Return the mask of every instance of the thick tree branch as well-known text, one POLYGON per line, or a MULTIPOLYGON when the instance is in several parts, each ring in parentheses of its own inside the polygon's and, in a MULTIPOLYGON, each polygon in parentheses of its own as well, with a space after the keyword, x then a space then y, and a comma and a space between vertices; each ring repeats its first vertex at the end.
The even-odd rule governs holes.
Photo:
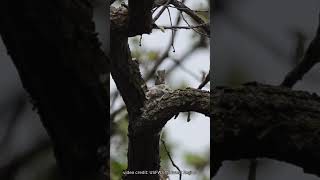
MULTIPOLYGON (((146 85, 140 74, 138 62, 133 60, 132 59, 130 50, 128 44, 128 35, 126 30, 125 30, 127 22, 127 12, 123 7, 118 9, 112 8, 111 11, 111 48, 110 52, 111 62, 111 74, 124 101, 129 115, 129 125, 128 130, 129 134, 128 157, 128 171, 135 171, 158 170, 159 168, 158 163, 152 163, 156 161, 147 158, 146 161, 142 161, 145 156, 155 158, 154 154, 158 154, 158 149, 159 137, 142 137, 136 138, 132 136, 133 128, 131 127, 141 114, 141 108, 144 106, 145 98, 146 85), (145 151, 141 152, 140 146, 146 143, 147 141, 150 147, 145 151)), ((143 175, 145 176, 137 175, 128 175, 123 178, 129 180, 147 180, 158 179, 158 175, 143 175)))
POLYGON ((108 102, 109 94, 108 82, 109 62, 100 47, 92 20, 93 14, 93 7, 85 0, 34 0, 13 1, 5 0, 0 2, 0 33, 10 55, 17 69, 25 89, 29 92, 38 111, 42 122, 52 140, 57 161, 67 179, 93 179, 93 180, 106 178, 100 170, 101 166, 106 165, 106 160, 99 157, 97 150, 101 147, 109 147, 109 125, 108 121, 109 106, 108 102))
MULTIPOLYGON (((142 108, 142 114, 136 121, 132 122, 132 130, 129 136, 131 145, 129 148, 129 166, 128 170, 139 171, 159 171, 160 167, 159 150, 159 133, 169 119, 170 120, 177 112, 195 111, 209 116, 209 92, 195 89, 187 89, 183 90, 177 90, 169 94, 165 94, 162 98, 155 100, 149 100, 146 104, 144 108, 142 108)), ((125 177, 131 180, 159 180, 159 174, 152 175, 148 174, 149 175, 133 175, 125 177)))
POLYGON ((159 133, 166 123, 174 116, 179 112, 184 112, 193 111, 204 114, 204 115, 209 116, 210 96, 210 92, 191 88, 186 89, 180 89, 176 90, 171 93, 166 94, 162 97, 158 99, 150 100, 146 103, 145 107, 142 110, 142 114, 138 121, 135 122, 134 127, 134 134, 146 133, 147 134, 155 134, 159 133))
MULTIPOLYGON (((139 71, 139 65, 137 61, 132 60, 128 43, 128 36, 145 33, 146 26, 140 27, 135 30, 130 27, 130 21, 134 21, 134 26, 137 27, 139 23, 148 23, 148 19, 144 17, 150 11, 145 12, 142 7, 136 6, 140 3, 144 3, 144 1, 135 2, 129 1, 129 16, 126 8, 111 8, 111 49, 110 53, 111 61, 111 74, 122 97, 126 105, 129 116, 129 128, 128 165, 127 172, 140 172, 159 171, 160 167, 159 150, 159 132, 166 122, 179 111, 185 111, 192 110, 204 113, 209 116, 209 93, 199 90, 180 90, 164 97, 156 104, 146 103, 145 92, 147 89, 139 71), (170 107, 171 110, 161 112, 155 105, 162 105, 162 107, 170 107), (152 106, 159 112, 151 111, 156 114, 143 114, 150 111, 146 110, 152 106), (150 127, 148 118, 154 119, 156 126, 150 127), (141 128, 136 125, 142 122, 145 126, 141 128), (130 14, 133 10, 135 11, 139 8, 141 9, 135 14, 130 14), (206 105, 200 106, 201 102, 206 105), (203 93, 205 97, 200 98, 203 93), (200 109, 205 107, 206 110, 200 109), (161 124, 162 126, 156 124, 161 124)), ((159 180, 159 174, 149 174, 145 175, 137 174, 126 174, 123 179, 130 180, 159 180)))
POLYGON ((250 83, 238 88, 217 87, 214 91, 211 97, 211 116, 213 120, 211 127, 212 132, 211 137, 212 146, 211 153, 211 176, 215 175, 224 160, 238 160, 244 158, 252 159, 250 158, 266 157, 294 164, 303 168, 305 172, 315 174, 320 176, 320 169, 318 165, 320 154, 320 140, 319 136, 320 128, 320 97, 316 95, 301 91, 292 91, 286 88, 250 83))
POLYGON ((153 7, 154 1, 155 0, 129 0, 129 31, 128 35, 131 36, 140 35, 145 33, 149 34, 152 30, 152 13, 151 11, 153 7))
POLYGON ((146 87, 145 83, 140 73, 139 66, 137 61, 132 60, 130 51, 128 43, 128 38, 125 30, 124 32, 123 30, 126 25, 127 17, 127 10, 122 7, 118 9, 113 8, 111 11, 111 36, 110 34, 111 42, 110 56, 111 58, 111 74, 122 97, 125 103, 130 117, 134 119, 140 115, 140 108, 142 108, 144 104, 146 87))

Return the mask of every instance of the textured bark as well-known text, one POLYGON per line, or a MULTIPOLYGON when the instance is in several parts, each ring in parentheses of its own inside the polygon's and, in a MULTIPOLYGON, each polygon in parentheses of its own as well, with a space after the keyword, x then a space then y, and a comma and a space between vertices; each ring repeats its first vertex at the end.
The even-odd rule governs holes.
POLYGON ((111 63, 111 74, 122 97, 127 107, 128 112, 130 117, 134 118, 140 116, 140 109, 143 105, 145 100, 145 95, 146 87, 144 81, 141 76, 139 69, 139 65, 137 61, 132 60, 130 51, 128 43, 128 39, 126 31, 124 31, 127 21, 127 10, 124 8, 120 8, 118 9, 113 9, 111 12, 111 32, 110 36, 111 40, 111 47, 110 51, 111 63))
POLYGON ((137 135, 140 134, 158 134, 167 122, 168 121, 179 112, 184 112, 193 111, 204 114, 204 115, 208 116, 210 115, 209 111, 210 107, 210 92, 196 89, 188 88, 186 89, 180 89, 176 90, 171 93, 166 94, 162 97, 157 99, 152 99, 146 102, 146 103, 142 110, 142 114, 138 120, 134 124, 133 132, 137 135))
POLYGON ((139 35, 146 33, 148 34, 151 32, 152 28, 152 12, 151 12, 154 2, 154 0, 129 0, 129 31, 128 36, 132 36, 139 35))
POLYGON ((211 99, 211 116, 214 120, 211 124, 211 140, 212 144, 211 153, 211 176, 215 175, 224 160, 238 160, 244 158, 254 158, 265 157, 294 164, 303 168, 305 172, 320 175, 320 170, 318 163, 320 160, 320 140, 319 136, 320 128, 320 97, 315 94, 299 91, 292 91, 287 88, 257 84, 258 83, 250 83, 237 88, 217 87, 213 92, 211 99))
MULTIPOLYGON (((140 73, 138 63, 131 58, 131 53, 128 44, 128 36, 126 28, 128 22, 127 18, 128 14, 126 8, 121 8, 117 9, 111 9, 111 49, 110 53, 111 61, 111 74, 124 101, 129 115, 129 125, 128 132, 129 130, 128 163, 127 171, 135 171, 156 170, 160 167, 150 166, 147 162, 154 164, 159 164, 152 162, 159 161, 159 158, 155 159, 151 159, 148 157, 155 157, 154 154, 158 155, 158 145, 159 139, 146 139, 142 137, 134 137, 132 134, 132 124, 137 120, 141 113, 140 108, 142 108, 146 99, 145 96, 146 87, 140 73), (140 145, 146 143, 144 142, 148 141, 149 148, 145 151, 140 145), (150 156, 144 156, 147 152, 150 156), (141 164, 137 164, 137 162, 144 162, 141 164)), ((151 176, 131 175, 128 174, 124 179, 135 180, 154 179, 158 179, 158 176, 150 177, 151 176)))
MULTIPOLYGON (((209 116, 209 93, 204 91, 192 89, 182 90, 178 90, 164 96, 156 101, 150 100, 146 102, 145 93, 147 88, 140 74, 138 61, 132 60, 128 43, 128 33, 130 36, 130 31, 141 34, 145 32, 145 26, 136 28, 134 31, 130 26, 129 20, 133 17, 128 18, 128 10, 123 7, 119 8, 111 8, 111 49, 110 53, 111 61, 111 74, 124 101, 129 115, 129 127, 128 165, 127 172, 145 172, 153 171, 158 172, 160 168, 159 147, 159 133, 167 121, 179 111, 187 111, 191 110, 204 113, 209 116)), ((137 21, 135 26, 139 26, 139 24, 149 24, 149 19, 144 18, 144 7, 138 5, 144 1, 132 2, 129 2, 129 11, 133 6, 135 12, 140 7, 139 13, 133 16, 137 21), (146 22, 141 22, 143 20, 146 22)), ((132 180, 159 180, 159 174, 138 175, 136 174, 127 174, 123 179, 132 180)))
MULTIPOLYGON (((132 148, 130 152, 129 161, 131 167, 135 167, 135 169, 127 169, 130 170, 134 170, 159 171, 160 167, 159 150, 159 134, 166 123, 178 112, 195 111, 209 116, 209 92, 193 89, 186 89, 184 90, 177 90, 171 93, 167 94, 160 98, 147 101, 142 109, 142 114, 136 121, 132 122, 132 129, 130 137, 129 135, 132 144, 132 148)), ((158 174, 145 176, 137 175, 130 178, 134 179, 147 179, 145 180, 159 179, 158 174)))
POLYGON ((10 55, 17 69, 24 87, 30 94, 41 118, 43 124, 52 140, 57 161, 67 179, 107 179, 100 170, 105 165, 107 160, 98 155, 97 151, 103 154, 109 154, 109 125, 108 121, 109 105, 108 101, 109 95, 109 61, 101 50, 95 31, 92 19, 93 9, 87 0, 60 0, 56 1, 50 0, 29 0, 15 1, 3 0, 0 4, 0 33, 10 55))

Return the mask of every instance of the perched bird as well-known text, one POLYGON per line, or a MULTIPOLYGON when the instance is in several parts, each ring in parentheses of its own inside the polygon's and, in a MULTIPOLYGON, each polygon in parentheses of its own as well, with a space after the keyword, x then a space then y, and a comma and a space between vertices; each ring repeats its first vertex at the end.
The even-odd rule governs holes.
POLYGON ((172 91, 165 83, 165 70, 158 70, 157 73, 155 81, 155 86, 154 86, 150 88, 149 89, 146 94, 146 98, 149 99, 154 99, 161 98, 164 94, 172 92, 172 91))

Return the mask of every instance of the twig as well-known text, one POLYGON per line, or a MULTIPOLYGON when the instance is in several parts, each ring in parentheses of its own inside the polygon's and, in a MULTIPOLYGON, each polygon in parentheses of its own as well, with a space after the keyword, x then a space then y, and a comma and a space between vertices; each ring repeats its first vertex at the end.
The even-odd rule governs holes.
POLYGON ((170 154, 170 153, 167 148, 164 140, 162 138, 161 141, 168 156, 172 164, 179 172, 179 180, 183 179, 182 178, 182 173, 180 169, 174 162, 170 154))
MULTIPOLYGON (((207 75, 203 81, 198 87, 197 89, 202 89, 210 80, 210 70, 207 75)), ((190 110, 187 115, 187 122, 190 122, 191 120, 191 115, 190 110)))
POLYGON ((158 29, 162 29, 160 28, 165 29, 190 29, 199 28, 205 26, 206 26, 209 24, 207 23, 203 24, 196 25, 180 26, 164 26, 158 25, 153 28, 158 29))
POLYGON ((167 7, 171 0, 167 0, 167 1, 160 10, 157 15, 153 18, 152 23, 153 24, 157 21, 167 7))
POLYGON ((310 44, 301 62, 297 64, 297 66, 291 71, 287 74, 285 78, 281 84, 281 86, 291 88, 297 83, 297 81, 301 80, 306 73, 316 64, 320 61, 320 16, 319 19, 319 23, 316 35, 315 37, 310 44))
POLYGON ((177 58, 175 61, 180 63, 176 63, 169 68, 168 68, 167 72, 167 76, 174 71, 174 69, 181 65, 183 62, 188 60, 188 56, 189 57, 196 51, 202 47, 203 47, 203 43, 201 39, 200 40, 195 43, 197 44, 194 44, 181 58, 180 57, 178 61, 177 58))
MULTIPOLYGON (((152 69, 146 74, 145 79, 146 81, 151 79, 158 68, 163 62, 168 56, 169 58, 169 52, 171 48, 171 43, 170 43, 166 49, 165 50, 161 57, 158 59, 152 69)), ((181 20, 180 16, 178 16, 178 18, 176 20, 175 24, 177 25, 179 24, 181 20)), ((175 31, 171 38, 171 42, 173 41, 175 40, 176 36, 175 37, 176 32, 175 31)))
MULTIPOLYGON (((189 28, 191 29, 197 33, 204 36, 208 37, 210 36, 197 30, 195 29, 197 28, 189 28)), ((180 13, 180 14, 185 23, 190 27, 193 25, 190 25, 188 21, 186 19, 183 14, 183 12, 180 13)), ((201 27, 203 27, 202 25, 201 27)))
POLYGON ((209 71, 202 83, 198 86, 198 89, 202 89, 210 80, 210 69, 209 71))
POLYGON ((176 64, 179 65, 180 69, 184 71, 186 73, 193 77, 194 79, 199 80, 199 79, 201 80, 201 78, 198 78, 200 77, 195 73, 194 73, 182 64, 179 60, 173 59, 170 60, 172 61, 176 64))
MULTIPOLYGON (((203 19, 198 16, 195 12, 185 5, 184 4, 183 2, 180 2, 176 0, 171 0, 171 2, 170 3, 177 9, 186 13, 187 14, 199 24, 203 24, 205 23, 203 19)), ((208 37, 210 37, 210 27, 208 23, 208 26, 203 26, 202 28, 208 37)))
POLYGON ((208 13, 210 11, 206 10, 192 10, 197 13, 203 12, 208 13))
MULTIPOLYGON (((175 32, 173 28, 172 30, 171 45, 173 49, 173 52, 175 52, 174 43, 174 39, 173 38, 175 34, 175 32)), ((172 21, 171 14, 169 8, 165 8, 169 11, 168 12, 170 23, 170 25, 173 26, 172 21)))
MULTIPOLYGON (((179 66, 181 67, 182 62, 187 60, 188 59, 187 57, 191 55, 191 54, 202 46, 202 44, 201 40, 199 41, 194 45, 193 46, 190 50, 181 57, 180 61, 176 60, 175 61, 176 63, 168 69, 167 74, 168 76, 172 71, 173 73, 173 70, 179 66)), ((187 117, 187 122, 189 122, 191 118, 191 115, 189 111, 187 117)), ((177 113, 174 117, 175 120, 179 115, 181 113, 177 113)))

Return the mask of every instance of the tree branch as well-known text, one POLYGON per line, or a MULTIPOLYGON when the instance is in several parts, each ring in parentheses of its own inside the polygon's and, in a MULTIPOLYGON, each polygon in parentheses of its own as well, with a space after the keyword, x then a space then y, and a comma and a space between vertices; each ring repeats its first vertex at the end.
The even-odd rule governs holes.
POLYGON ((106 160, 101 159, 96 153, 100 146, 109 147, 109 106, 108 102, 109 96, 109 82, 107 78, 109 71, 109 60, 101 50, 94 24, 92 20, 93 16, 93 7, 85 0, 29 0, 15 1, 5 0, 0 2, 0 33, 10 55, 17 69, 24 87, 29 92, 38 111, 42 121, 53 143, 56 158, 59 166, 67 179, 89 179, 98 180, 107 178, 100 171, 101 166, 106 165, 106 160))
POLYGON ((210 115, 209 111, 210 101, 210 92, 201 90, 190 88, 185 89, 180 89, 176 90, 171 93, 165 94, 162 98, 148 101, 142 110, 142 114, 139 120, 135 122, 133 127, 135 135, 140 133, 147 134, 155 134, 159 133, 166 123, 174 116, 179 112, 184 112, 193 111, 204 114, 204 115, 208 116, 210 115))
POLYGON ((140 1, 134 0, 129 0, 129 31, 128 36, 132 36, 139 35, 146 33, 148 33, 149 34, 152 30, 152 10, 154 2, 154 0, 138 0, 140 1))
POLYGON ((292 88, 297 81, 301 80, 304 75, 315 65, 320 62, 320 14, 319 17, 319 23, 317 32, 315 37, 310 44, 302 60, 297 65, 294 69, 287 74, 284 80, 281 84, 281 86, 292 88))
MULTIPOLYGON (((144 16, 150 12, 145 12, 144 7, 140 7, 138 14, 130 14, 131 13, 138 10, 138 2, 129 2, 129 17, 126 9, 122 7, 117 9, 111 7, 111 49, 110 53, 111 61, 111 73, 114 80, 119 91, 122 96, 127 108, 129 116, 129 125, 128 165, 127 172, 140 172, 159 171, 160 167, 159 150, 159 135, 158 133, 167 121, 179 111, 184 111, 193 110, 199 112, 204 112, 209 116, 209 93, 199 90, 182 90, 176 91, 168 96, 162 98, 158 104, 147 103, 145 98, 146 86, 141 76, 139 69, 139 65, 137 61, 132 60, 128 43, 128 36, 134 35, 138 33, 142 34, 144 30, 141 26, 135 30, 130 29, 130 20, 136 28, 137 24, 149 22, 144 16), (171 110, 161 112, 149 111, 156 114, 144 114, 150 106, 161 105, 164 107, 171 107, 171 110), (156 121, 155 126, 151 127, 146 120, 151 117, 156 121), (142 123, 146 126, 137 128, 138 123, 142 123), (199 98, 204 93, 206 97, 199 98), (201 103, 206 104, 200 107, 201 103), (200 108, 207 108, 207 111, 200 108), (145 18, 145 22, 142 21, 145 18), (158 124, 163 125, 162 127, 158 124)), ((159 180, 159 174, 149 174, 145 175, 137 174, 126 174, 123 178, 127 180, 159 180)), ((163 56, 167 57, 167 53, 163 56)))
POLYGON ((130 51, 128 43, 128 38, 126 33, 123 29, 127 16, 125 8, 122 7, 118 9, 113 9, 111 12, 111 36, 110 34, 111 42, 110 56, 111 58, 111 74, 122 97, 125 103, 130 117, 134 119, 141 114, 140 109, 143 107, 145 99, 145 93, 147 88, 139 70, 139 65, 137 61, 132 60, 130 51))
POLYGON ((320 176, 320 169, 317 164, 320 160, 320 140, 319 136, 320 128, 320 97, 315 94, 301 91, 292 91, 288 89, 275 86, 263 85, 255 83, 250 83, 237 88, 217 87, 211 97, 211 116, 213 120, 211 127, 212 132, 211 137, 212 146, 215 147, 211 151, 212 155, 211 164, 211 176, 215 175, 224 160, 238 160, 243 158, 252 159, 252 158, 265 157, 294 164, 303 168, 305 172, 314 174, 320 176))
MULTIPOLYGON (((117 9, 113 8, 111 11, 111 49, 110 53, 111 61, 111 74, 124 101, 129 115, 129 125, 128 130, 129 134, 128 157, 128 171, 136 171, 159 170, 159 163, 154 163, 155 161, 158 150, 159 136, 145 137, 137 137, 132 136, 133 128, 131 127, 141 114, 141 109, 144 105, 145 99, 145 92, 147 88, 144 81, 141 76, 138 62, 133 60, 132 59, 130 50, 128 44, 128 34, 125 28, 128 20, 126 9, 122 8, 117 9), (141 152, 141 145, 146 143, 144 142, 148 142, 148 147, 145 151, 141 152), (145 157, 152 157, 152 159, 147 159, 147 161, 140 161, 145 157)), ((158 180, 158 175, 135 175, 130 174, 122 178, 129 180, 158 180)))
MULTIPOLYGON (((142 109, 142 115, 135 121, 131 123, 131 132, 129 135, 130 142, 129 143, 129 149, 128 160, 129 158, 128 170, 133 171, 159 171, 160 167, 159 148, 159 133, 169 119, 170 119, 178 112, 194 111, 202 113, 209 116, 209 92, 195 89, 187 89, 183 90, 177 90, 171 93, 165 95, 160 99, 153 101, 149 100, 142 109)), ((127 175, 124 179, 135 180, 159 180, 159 174, 137 175, 127 175)))
POLYGON ((208 37, 210 37, 210 27, 209 23, 207 23, 202 19, 192 10, 181 2, 180 2, 177 0, 171 0, 171 2, 169 2, 179 10, 186 13, 187 14, 194 20, 199 24, 204 25, 200 27, 202 28, 201 29, 205 32, 208 37))

